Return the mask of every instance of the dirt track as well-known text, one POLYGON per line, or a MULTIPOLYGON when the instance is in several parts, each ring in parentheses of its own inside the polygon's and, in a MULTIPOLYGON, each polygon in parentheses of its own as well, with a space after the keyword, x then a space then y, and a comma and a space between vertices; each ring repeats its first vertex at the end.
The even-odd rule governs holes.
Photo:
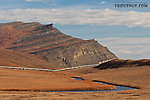
POLYGON ((64 75, 59 75, 54 73, 48 72, 32 71, 28 70, 10 69, 5 69, 1 68, 0 71, 0 90, 9 90, 26 91, 50 91, 67 90, 98 90, 109 89, 113 88, 113 86, 101 85, 97 84, 99 83, 94 83, 90 81, 79 81, 69 78, 72 76, 64 75))
MULTIPOLYGON (((135 100, 149 100, 150 96, 150 78, 149 80, 150 72, 150 66, 141 66, 143 67, 139 67, 121 68, 117 69, 99 70, 91 68, 84 68, 76 69, 69 71, 56 72, 52 74, 52 73, 48 76, 46 72, 34 72, 32 75, 29 75, 30 72, 26 71, 26 76, 27 80, 30 76, 35 77, 33 81, 37 82, 37 80, 42 81, 44 81, 41 83, 46 83, 45 79, 47 80, 46 77, 42 80, 38 80, 42 77, 44 76, 39 76, 39 73, 40 73, 47 76, 47 78, 50 77, 54 80, 64 81, 64 84, 69 85, 70 84, 70 86, 74 84, 72 83, 77 84, 73 86, 75 86, 80 84, 81 86, 81 82, 73 80, 68 79, 64 80, 58 77, 67 77, 79 75, 84 78, 91 80, 91 79, 98 80, 115 83, 118 84, 134 86, 141 87, 141 89, 137 90, 132 90, 117 92, 108 92, 88 93, 66 93, 56 92, 52 93, 44 92, 7 92, 5 91, 1 92, 0 97, 0 98, 7 99, 14 99, 12 100, 19 99, 24 99, 28 100, 29 99, 34 100, 38 99, 41 100, 45 99, 50 100, 135 100), (72 84, 68 83, 67 82, 71 82, 71 83, 72 84), (34 76, 35 74, 36 76, 36 77, 34 76), (75 81, 73 82, 70 81, 75 81), (76 82, 78 83, 73 83, 76 82)), ((7 73, 3 71, 1 71, 1 76, 3 73, 3 75, 7 73)), ((19 71, 20 75, 21 76, 22 71, 19 71)))

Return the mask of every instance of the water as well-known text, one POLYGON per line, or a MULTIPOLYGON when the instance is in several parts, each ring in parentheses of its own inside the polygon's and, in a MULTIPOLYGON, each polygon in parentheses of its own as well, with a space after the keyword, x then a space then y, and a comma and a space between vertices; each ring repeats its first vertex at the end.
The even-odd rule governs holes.
MULTIPOLYGON (((102 84, 111 85, 115 86, 117 88, 113 90, 92 90, 86 91, 88 90, 84 91, 47 91, 50 92, 108 92, 117 91, 130 90, 137 89, 139 88, 125 86, 117 85, 113 85, 115 84, 108 83, 97 81, 92 81, 94 82, 102 84)), ((84 79, 76 77, 70 77, 73 78, 76 80, 80 80, 78 81, 84 80, 84 79)))
POLYGON ((137 89, 139 88, 125 86, 117 85, 112 84, 108 83, 100 82, 97 81, 96 83, 99 83, 108 85, 112 85, 116 87, 116 89, 114 90, 102 90, 105 91, 117 91, 130 90, 137 89))
POLYGON ((74 78, 76 80, 84 80, 84 79, 76 77, 71 77, 74 78))

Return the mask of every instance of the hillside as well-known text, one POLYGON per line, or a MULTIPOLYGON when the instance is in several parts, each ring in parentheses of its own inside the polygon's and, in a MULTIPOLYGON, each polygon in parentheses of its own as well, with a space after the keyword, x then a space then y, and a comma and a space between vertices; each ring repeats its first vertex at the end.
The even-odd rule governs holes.
POLYGON ((66 67, 71 66, 76 66, 88 64, 95 64, 101 61, 103 61, 109 59, 117 58, 116 56, 105 47, 99 44, 97 41, 93 40, 84 40, 77 38, 72 37, 64 34, 57 29, 53 27, 53 24, 45 25, 43 25, 37 22, 26 23, 20 22, 12 22, 10 23, 1 23, 0 26, 0 44, 1 48, 6 49, 12 50, 16 52, 31 54, 37 55, 41 57, 46 61, 56 66, 66 67))
POLYGON ((126 60, 120 59, 117 59, 110 61, 106 63, 101 64, 93 68, 98 68, 99 70, 106 69, 120 68, 123 67, 135 67, 146 66, 150 66, 150 60, 148 59, 134 60, 126 60))
POLYGON ((33 55, 21 53, 10 50, 8 50, 0 49, 0 66, 16 66, 27 67, 42 68, 53 68, 57 67, 52 64, 45 61, 39 57, 33 55))

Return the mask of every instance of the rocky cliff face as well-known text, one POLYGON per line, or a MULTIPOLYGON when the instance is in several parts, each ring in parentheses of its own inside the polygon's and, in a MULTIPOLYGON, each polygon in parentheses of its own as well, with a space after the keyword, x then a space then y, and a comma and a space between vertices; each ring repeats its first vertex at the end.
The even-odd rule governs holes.
POLYGON ((76 66, 88 64, 95 64, 101 61, 107 60, 110 59, 117 58, 116 56, 105 47, 99 44, 97 41, 93 40, 84 40, 77 38, 72 37, 64 34, 57 29, 53 27, 53 24, 45 25, 36 22, 28 23, 17 22, 13 22, 11 23, 6 23, 0 24, 0 44, 1 48, 4 48, 20 52, 37 55, 42 57, 45 61, 49 62, 57 66, 67 67, 70 66, 76 66))

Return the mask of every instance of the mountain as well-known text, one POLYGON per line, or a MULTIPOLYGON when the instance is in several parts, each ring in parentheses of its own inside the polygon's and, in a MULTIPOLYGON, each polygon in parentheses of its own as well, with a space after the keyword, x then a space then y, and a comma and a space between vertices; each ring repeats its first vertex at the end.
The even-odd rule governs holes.
POLYGON ((150 59, 146 59, 136 60, 132 60, 128 59, 128 60, 119 59, 116 59, 112 60, 106 63, 101 64, 93 68, 98 68, 99 70, 108 69, 118 68, 125 67, 136 67, 145 66, 149 66, 150 64, 150 59))
POLYGON ((13 50, 0 49, 0 66, 12 66, 23 67, 27 67, 42 68, 49 68, 53 69, 51 68, 56 69, 54 68, 57 67, 52 64, 45 61, 44 60, 37 56, 32 55, 23 53, 12 51, 13 50))
POLYGON ((0 44, 1 48, 6 49, 12 50, 16 52, 39 56, 44 60, 56 66, 66 67, 71 66, 76 66, 90 64, 95 64, 101 61, 107 60, 109 59, 113 59, 117 58, 116 56, 105 47, 103 46, 93 39, 94 40, 85 40, 73 37, 66 35, 61 32, 56 28, 53 27, 53 24, 43 25, 37 22, 26 23, 20 22, 11 22, 9 23, 1 23, 0 26, 0 44))

